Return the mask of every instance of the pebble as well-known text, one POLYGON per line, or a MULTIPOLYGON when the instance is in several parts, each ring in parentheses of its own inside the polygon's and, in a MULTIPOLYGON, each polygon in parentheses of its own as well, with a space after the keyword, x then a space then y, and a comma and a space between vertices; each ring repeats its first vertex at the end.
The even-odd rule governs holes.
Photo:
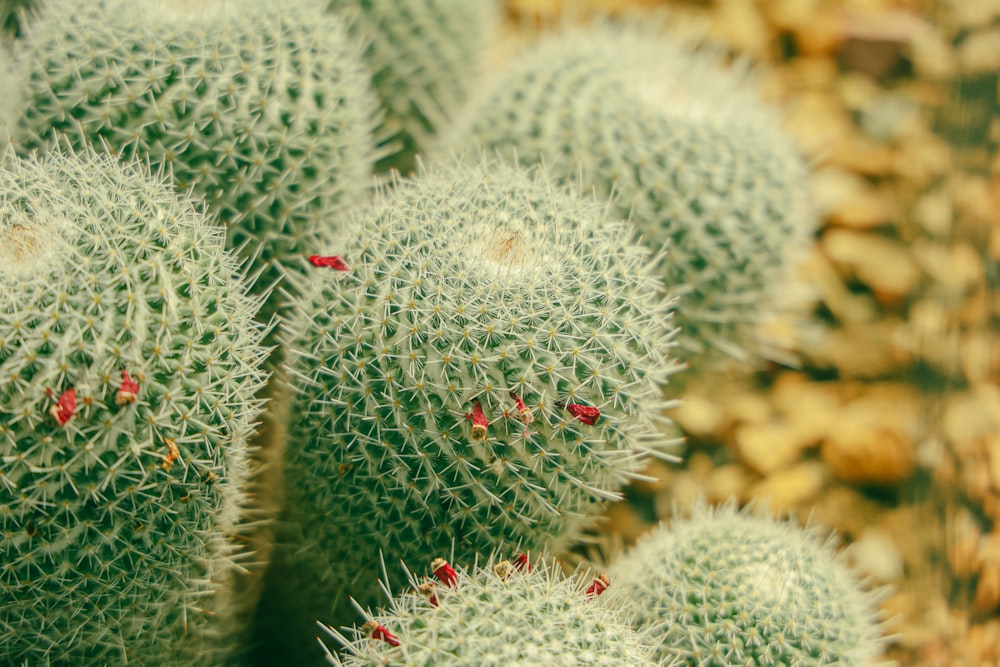
POLYGON ((811 501, 818 496, 829 477, 829 471, 824 464, 818 461, 806 461, 779 471, 752 485, 749 495, 754 498, 767 500, 772 511, 779 514, 789 511, 800 505, 811 501))
POLYGON ((879 528, 869 528, 864 531, 859 538, 845 548, 844 552, 850 562, 863 574, 882 584, 899 581, 903 576, 904 569, 902 555, 891 535, 879 528))
POLYGON ((823 249, 835 264, 840 266, 844 272, 866 285, 883 300, 891 301, 903 298, 915 290, 920 280, 920 272, 908 249, 896 241, 870 233, 838 228, 827 229, 821 242, 823 249))

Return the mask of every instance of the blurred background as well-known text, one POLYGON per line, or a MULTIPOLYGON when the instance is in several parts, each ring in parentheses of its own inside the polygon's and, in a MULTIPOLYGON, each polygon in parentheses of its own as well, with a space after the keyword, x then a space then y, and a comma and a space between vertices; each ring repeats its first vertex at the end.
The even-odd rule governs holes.
POLYGON ((688 437, 682 465, 657 463, 649 472, 661 481, 631 486, 627 503, 611 507, 604 530, 612 542, 625 546, 676 508, 687 508, 703 493, 712 501, 766 499, 774 509, 838 531, 853 563, 876 583, 896 589, 884 604, 895 637, 887 657, 907 666, 1000 665, 1000 353, 995 336, 1000 310, 996 287, 1000 254, 1000 0, 506 0, 510 38, 505 48, 516 50, 524 37, 572 16, 576 21, 594 13, 622 13, 636 9, 670 9, 675 26, 700 26, 735 57, 747 57, 766 71, 766 97, 781 109, 788 128, 815 169, 811 195, 823 221, 800 273, 808 289, 806 321, 773 321, 762 334, 792 350, 789 358, 760 369, 734 368, 686 386, 684 405, 672 414, 688 437))

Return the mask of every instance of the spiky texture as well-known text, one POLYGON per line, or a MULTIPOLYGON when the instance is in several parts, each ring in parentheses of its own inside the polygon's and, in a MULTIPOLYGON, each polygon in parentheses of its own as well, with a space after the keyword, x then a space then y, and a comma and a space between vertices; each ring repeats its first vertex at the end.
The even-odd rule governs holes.
POLYGON ((563 181, 577 181, 605 196, 616 191, 618 214, 630 215, 653 248, 670 247, 663 269, 667 284, 688 286, 678 308, 679 342, 693 354, 707 348, 746 358, 755 346, 748 338, 752 325, 773 309, 790 259, 808 240, 815 223, 805 204, 807 170, 789 138, 781 131, 775 114, 761 103, 744 68, 725 68, 712 52, 690 52, 659 29, 628 21, 619 27, 605 22, 582 28, 568 27, 520 53, 455 119, 454 128, 443 143, 443 151, 484 146, 527 165, 542 161, 552 176, 563 181))
POLYGON ((267 267, 300 251, 301 241, 319 226, 331 224, 344 206, 356 202, 366 194, 374 157, 371 130, 376 102, 370 89, 359 49, 338 18, 324 13, 322 0, 175 0, 48 0, 14 51, 26 78, 24 109, 14 141, 21 150, 52 144, 54 131, 65 135, 74 147, 103 144, 126 157, 147 160, 153 167, 170 166, 179 189, 193 188, 229 228, 228 243, 253 260, 251 272, 267 268, 257 285, 265 289, 281 272, 267 267))
POLYGON ((543 559, 531 565, 525 558, 514 562, 492 559, 483 566, 453 569, 454 579, 437 574, 421 583, 411 577, 413 588, 420 586, 423 592, 411 591, 392 598, 389 608, 368 618, 366 626, 353 629, 348 637, 331 628, 323 628, 344 647, 341 656, 328 652, 329 663, 343 667, 434 667, 444 665, 451 667, 575 667, 582 664, 591 667, 651 667, 655 664, 648 640, 634 630, 620 611, 605 605, 599 597, 606 581, 578 571, 574 577, 566 577, 556 563, 543 559))
POLYGON ((342 234, 316 250, 342 256, 348 270, 315 267, 281 326, 296 390, 287 466, 289 540, 299 548, 290 578, 309 570, 299 558, 317 558, 334 608, 314 613, 336 623, 347 615, 346 592, 369 604, 379 593, 374 579, 360 579, 381 550, 389 557, 413 560, 438 545, 455 543, 456 558, 467 560, 505 544, 533 550, 578 530, 636 474, 648 449, 664 445, 662 385, 673 370, 671 308, 648 251, 633 241, 628 225, 608 218, 601 203, 552 186, 542 172, 486 161, 449 164, 430 169, 381 193, 342 234))
POLYGON ((499 34, 501 21, 499 3, 495 0, 330 0, 329 9, 343 15, 348 22, 351 32, 366 42, 365 60, 370 70, 385 116, 378 134, 382 141, 390 142, 390 154, 379 162, 378 169, 383 171, 393 166, 407 174, 414 166, 414 155, 426 145, 429 136, 435 133, 466 98, 481 74, 490 45, 499 34))
POLYGON ((853 571, 833 548, 832 537, 824 541, 816 529, 806 530, 791 521, 779 521, 762 511, 740 510, 731 503, 713 509, 699 504, 690 519, 675 519, 671 526, 662 526, 641 538, 632 551, 615 561, 608 572, 617 585, 605 596, 636 615, 641 628, 649 631, 658 644, 658 657, 694 666, 837 665, 862 667, 881 653, 884 645, 877 606, 881 593, 866 591, 853 571))
POLYGON ((230 539, 240 517, 247 466, 247 440, 261 407, 255 395, 265 378, 260 368, 262 328, 253 321, 260 299, 248 297, 235 260, 225 251, 222 231, 187 198, 178 198, 167 180, 90 152, 18 159, 8 152, 0 162, 0 664, 219 664, 219 620, 207 615, 225 611, 228 579, 240 554, 230 539))
POLYGON ((19 35, 21 31, 22 17, 29 14, 35 10, 37 4, 36 0, 0 0, 0 30, 6 36, 15 37, 19 35))

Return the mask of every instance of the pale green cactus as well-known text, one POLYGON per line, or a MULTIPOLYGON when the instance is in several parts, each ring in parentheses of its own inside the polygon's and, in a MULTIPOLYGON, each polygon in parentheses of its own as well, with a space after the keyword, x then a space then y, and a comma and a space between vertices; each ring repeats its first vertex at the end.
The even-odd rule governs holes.
POLYGON ((346 635, 330 627, 320 626, 343 647, 340 655, 327 651, 329 663, 342 667, 507 667, 514 664, 523 667, 654 667, 653 650, 647 639, 631 627, 621 610, 604 604, 600 597, 611 582, 603 574, 594 576, 579 569, 573 577, 565 576, 557 563, 545 558, 532 563, 524 553, 510 561, 491 558, 487 563, 469 568, 454 568, 440 557, 431 563, 432 576, 422 582, 411 576, 412 589, 391 599, 389 608, 374 614, 366 614, 367 622, 346 635))
POLYGON ((745 67, 726 67, 712 51, 691 52, 654 21, 647 25, 632 20, 623 24, 600 23, 584 27, 567 27, 521 52, 459 112, 436 152, 491 149, 526 166, 541 161, 553 177, 593 188, 603 197, 615 192, 618 215, 631 217, 651 247, 669 249, 661 268, 667 284, 686 289, 678 306, 679 341, 693 366, 706 363, 702 350, 719 350, 738 358, 751 359, 763 349, 753 338, 755 325, 781 304, 790 266, 810 240, 816 221, 807 204, 807 168, 792 141, 782 130, 776 113, 763 104, 745 67))
POLYGON ((232 602, 230 586, 241 552, 232 542, 245 506, 244 485, 248 472, 247 442, 262 407, 256 395, 267 376, 261 371, 263 329, 253 321, 261 297, 249 297, 236 260, 225 251, 222 230, 163 178, 152 178, 142 169, 88 151, 20 159, 6 152, 0 165, 0 663, 42 665, 138 664, 149 665, 219 664, 230 648, 226 612, 232 602))
POLYGON ((385 113, 384 121, 376 134, 387 144, 388 155, 378 163, 380 171, 394 166, 405 173, 414 168, 414 155, 426 146, 430 137, 447 124, 449 116, 464 102, 482 74, 489 50, 500 32, 501 12, 498 0, 330 0, 330 9, 344 16, 352 32, 366 43, 365 59, 385 113))
POLYGON ((318 228, 335 223, 338 212, 366 196, 374 158, 372 135, 376 106, 358 46, 337 17, 325 13, 322 0, 177 0, 49 0, 15 46, 15 58, 25 77, 24 109, 13 135, 18 149, 29 149, 67 140, 76 148, 91 144, 149 162, 154 167, 169 167, 180 190, 188 189, 205 198, 211 211, 229 227, 228 244, 252 261, 250 272, 263 272, 257 289, 267 289, 282 273, 274 266, 301 252, 303 240, 318 228))
POLYGON ((606 597, 636 615, 638 627, 649 632, 656 643, 658 659, 691 666, 838 665, 864 667, 881 654, 885 645, 878 606, 884 591, 867 591, 843 557, 834 550, 831 537, 823 541, 817 529, 804 529, 792 521, 780 521, 765 513, 737 509, 733 502, 716 508, 698 505, 689 519, 677 519, 642 536, 633 550, 613 562, 608 572, 617 585, 606 597))
MULTIPOLYGON (((609 218, 604 204, 552 185, 543 173, 497 162, 478 161, 435 166, 380 193, 339 236, 322 241, 281 327, 295 394, 287 464, 286 552, 274 585, 291 586, 296 579, 332 606, 307 613, 335 622, 348 616, 347 591, 366 604, 378 596, 376 580, 358 580, 381 550, 387 557, 413 560, 438 545, 455 543, 456 559, 508 545, 534 549, 568 541, 593 521, 604 500, 617 499, 622 486, 639 475, 645 455, 666 445, 664 384, 674 371, 672 309, 649 252, 633 240, 629 225, 609 218)), ((302 605, 297 601, 279 610, 288 618, 302 605)))

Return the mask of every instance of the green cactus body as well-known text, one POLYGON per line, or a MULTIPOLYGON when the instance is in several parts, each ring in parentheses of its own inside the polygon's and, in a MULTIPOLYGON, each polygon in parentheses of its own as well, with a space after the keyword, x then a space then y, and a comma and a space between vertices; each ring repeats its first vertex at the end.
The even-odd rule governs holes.
POLYGON ((155 168, 170 167, 180 190, 189 188, 206 199, 210 209, 229 227, 228 244, 252 261, 250 272, 264 271, 256 285, 265 290, 281 273, 273 265, 298 252, 301 241, 318 227, 332 223, 342 208, 366 196, 374 158, 371 130, 376 100, 370 90, 359 48, 336 17, 324 14, 321 0, 195 0, 166 3, 159 0, 49 0, 16 46, 15 55, 25 77, 24 111, 14 137, 17 148, 29 149, 54 143, 54 131, 66 136, 73 147, 102 144, 126 157, 147 161, 155 168))
MULTIPOLYGON (((550 543, 555 535, 567 538, 590 522, 603 500, 618 498, 617 490, 637 475, 645 453, 665 445, 662 385, 673 371, 671 309, 648 251, 633 241, 627 224, 607 219, 603 205, 552 186, 543 173, 500 163, 442 164, 379 194, 342 235, 321 248, 342 258, 341 268, 315 266, 281 326, 296 394, 286 471, 291 542, 300 546, 293 569, 307 571, 300 560, 315 556, 342 614, 348 610, 345 586, 364 603, 378 597, 376 580, 359 580, 380 549, 389 558, 415 559, 436 545, 455 543, 456 558, 468 559, 506 544, 531 550, 550 543)), ((312 616, 338 621, 337 611, 325 609, 312 616)))
POLYGON ((377 135, 389 146, 390 154, 379 162, 378 169, 382 172, 392 165, 405 173, 413 170, 415 153, 426 145, 428 139, 464 101, 481 73, 490 45, 499 32, 501 19, 497 0, 331 0, 329 8, 345 17, 352 32, 367 43, 365 58, 386 115, 377 135))
POLYGON ((806 206, 807 170, 790 139, 781 132, 776 117, 758 98, 744 70, 724 68, 710 52, 690 52, 656 28, 629 23, 621 26, 600 23, 586 28, 570 28, 546 37, 520 55, 456 116, 454 126, 437 150, 447 152, 482 146, 527 165, 541 161, 552 176, 563 181, 577 181, 605 196, 616 193, 617 214, 630 217, 652 247, 670 247, 663 268, 667 284, 686 288, 678 307, 679 343, 690 353, 717 349, 737 358, 750 358, 756 344, 749 339, 752 325, 773 309, 789 262, 809 239, 815 223, 806 206))
POLYGON ((713 509, 697 505, 693 517, 657 528, 639 540, 633 550, 614 562, 609 572, 616 585, 606 597, 636 615, 640 628, 649 631, 658 645, 658 656, 664 660, 676 659, 680 664, 705 666, 822 665, 864 666, 881 653, 884 645, 877 606, 882 594, 864 590, 857 576, 834 550, 830 540, 822 541, 813 530, 747 510, 740 511, 732 503, 713 509))
POLYGON ((453 569, 448 562, 436 558, 431 567, 435 576, 422 582, 412 581, 415 590, 394 597, 388 609, 370 617, 363 627, 354 629, 350 638, 331 628, 323 628, 345 648, 340 656, 328 652, 329 663, 342 667, 382 666, 391 667, 504 667, 515 665, 522 667, 653 667, 653 650, 645 637, 634 631, 620 611, 604 604, 599 597, 610 582, 603 574, 588 580, 581 576, 566 577, 556 563, 544 559, 532 564, 524 553, 512 562, 492 559, 483 566, 453 569))
POLYGON ((261 407, 254 395, 266 378, 261 370, 263 330, 253 319, 261 298, 249 298, 234 259, 224 249, 223 235, 189 199, 177 197, 169 183, 104 156, 87 152, 20 159, 6 153, 0 170, 0 664, 219 664, 220 614, 228 603, 227 582, 241 556, 231 539, 244 507, 243 484, 247 474, 247 441, 261 407))

